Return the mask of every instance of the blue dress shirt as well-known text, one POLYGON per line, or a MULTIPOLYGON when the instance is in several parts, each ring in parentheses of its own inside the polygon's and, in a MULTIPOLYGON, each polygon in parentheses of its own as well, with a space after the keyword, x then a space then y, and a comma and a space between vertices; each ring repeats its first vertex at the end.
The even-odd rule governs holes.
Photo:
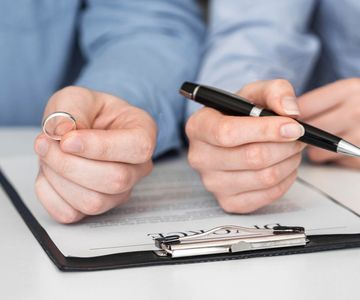
MULTIPOLYGON (((206 51, 198 79, 200 83, 212 85, 235 92, 247 83, 258 80, 285 78, 293 84, 298 95, 312 88, 343 78, 360 76, 360 32, 358 28, 360 13, 360 1, 352 0, 211 0, 209 10, 209 28, 206 40, 206 51)), ((188 116, 200 107, 191 101, 188 106, 188 116)))
POLYGON ((75 0, 1 0, 0 5, 0 125, 40 125, 44 107, 49 97, 57 90, 65 85, 74 84, 116 95, 147 111, 155 118, 159 129, 156 154, 180 146, 180 125, 185 109, 185 102, 178 94, 178 88, 184 80, 193 80, 197 70, 200 47, 204 29, 200 10, 195 0, 75 0))

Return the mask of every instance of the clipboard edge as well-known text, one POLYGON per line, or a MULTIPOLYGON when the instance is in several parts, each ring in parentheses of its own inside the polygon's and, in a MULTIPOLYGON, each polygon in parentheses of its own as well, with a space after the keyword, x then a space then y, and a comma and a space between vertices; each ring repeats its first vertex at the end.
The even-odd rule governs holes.
MULTIPOLYGON (((170 265, 193 263, 223 261, 261 257, 265 257, 311 253, 325 251, 355 248, 360 247, 360 234, 315 235, 313 236, 307 236, 310 242, 305 246, 293 247, 259 250, 217 255, 195 256, 175 259, 168 257, 159 257, 153 251, 131 252, 89 258, 65 257, 58 248, 45 230, 36 219, 21 198, 15 189, 0 169, 0 184, 11 202, 33 235, 50 259, 60 271, 66 272, 83 271, 96 271, 138 267, 165 265, 170 265)), ((334 201, 329 195, 325 194, 329 198, 334 201)))

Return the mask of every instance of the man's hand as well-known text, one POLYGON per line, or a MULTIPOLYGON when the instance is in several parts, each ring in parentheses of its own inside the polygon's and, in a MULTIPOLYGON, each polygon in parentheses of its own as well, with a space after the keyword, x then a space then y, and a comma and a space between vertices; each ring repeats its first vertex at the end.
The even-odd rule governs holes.
MULTIPOLYGON (((294 182, 301 159, 301 152, 305 145, 295 140, 304 134, 304 128, 293 119, 286 117, 263 117, 259 118, 226 116, 210 108, 203 108, 190 117, 186 127, 186 131, 190 144, 188 160, 191 166, 199 172, 206 188, 214 194, 225 211, 235 213, 248 213, 268 204, 282 196, 294 182)), ((295 116, 299 114, 292 86, 286 80, 275 80, 273 81, 260 81, 245 86, 238 94, 261 106, 269 108, 282 115, 295 116)))
POLYGON ((50 139, 42 134, 38 136, 35 142, 35 148, 40 160, 40 170, 36 183, 36 192, 42 204, 53 218, 62 223, 70 223, 78 221, 87 215, 93 215, 100 214, 128 200, 134 184, 152 171, 152 163, 151 159, 156 143, 156 124, 147 113, 130 105, 117 97, 79 87, 67 87, 54 94, 49 101, 44 114, 46 116, 56 111, 65 111, 74 116, 77 122, 78 130, 70 131, 63 136, 60 143, 50 139))
MULTIPOLYGON (((311 91, 298 98, 301 114, 301 119, 305 122, 339 136, 348 141, 356 145, 360 145, 360 78, 352 78, 350 79, 340 80, 336 82, 311 91)), ((360 168, 360 159, 339 154, 311 146, 308 149, 309 158, 316 163, 332 162, 348 167, 355 168, 360 168)))

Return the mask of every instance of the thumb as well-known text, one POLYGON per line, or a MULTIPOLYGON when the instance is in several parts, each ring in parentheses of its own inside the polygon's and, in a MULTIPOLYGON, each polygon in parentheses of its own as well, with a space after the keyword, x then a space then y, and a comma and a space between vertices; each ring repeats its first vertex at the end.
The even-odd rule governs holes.
POLYGON ((102 161, 110 161, 137 164, 146 162, 150 159, 154 151, 156 143, 157 131, 156 124, 149 114, 142 110, 123 102, 118 101, 108 106, 112 109, 102 109, 101 112, 102 125, 107 120, 110 122, 108 126, 100 127, 98 123, 95 129, 85 129, 72 131, 63 136, 60 143, 62 151, 86 158, 102 161), (113 118, 114 113, 117 117, 113 118))
POLYGON ((258 81, 245 85, 237 94, 252 101, 253 103, 265 108, 272 110, 280 115, 289 116, 299 116, 300 114, 299 107, 296 99, 294 90, 291 84, 287 80, 281 79, 275 79, 277 80, 258 81))
POLYGON ((150 129, 150 125, 144 128, 131 128, 103 130, 98 129, 73 131, 65 135, 63 139, 61 140, 60 145, 62 151, 90 159, 93 159, 101 161, 109 161, 136 164, 143 163, 150 160, 155 148, 156 140, 156 134, 155 130, 150 129))

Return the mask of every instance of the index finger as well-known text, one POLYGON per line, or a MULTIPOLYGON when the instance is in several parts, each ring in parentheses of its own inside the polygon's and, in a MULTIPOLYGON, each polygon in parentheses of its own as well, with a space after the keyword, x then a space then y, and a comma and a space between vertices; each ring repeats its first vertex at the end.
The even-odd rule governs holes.
POLYGON ((225 147, 233 147, 245 144, 257 142, 284 142, 293 141, 304 135, 304 130, 303 126, 291 118, 277 116, 265 117, 248 117, 226 116, 213 109, 204 107, 190 117, 186 127, 186 131, 189 139, 197 139, 213 145, 225 147))
MULTIPOLYGON (((151 159, 156 143, 156 125, 152 118, 146 112, 127 104, 117 106, 113 105, 110 108, 112 113, 117 112, 108 128, 86 129, 73 131, 63 136, 60 145, 62 151, 74 154, 85 158, 104 161, 110 161, 137 164, 146 162, 151 159)), ((99 119, 103 119, 110 118, 109 113, 106 109, 103 109, 99 119)))
POLYGON ((299 109, 295 96, 295 92, 293 87, 289 81, 282 79, 277 79, 271 80, 258 81, 250 83, 244 86, 237 94, 250 100, 254 103, 261 106, 272 110, 278 114, 283 115, 296 116, 300 114, 299 109))

